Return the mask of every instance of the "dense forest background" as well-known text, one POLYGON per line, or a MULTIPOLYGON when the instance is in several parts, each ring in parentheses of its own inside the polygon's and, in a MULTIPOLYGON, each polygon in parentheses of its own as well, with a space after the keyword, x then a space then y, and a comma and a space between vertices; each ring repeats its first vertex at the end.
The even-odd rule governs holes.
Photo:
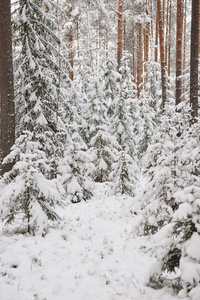
POLYGON ((200 243, 200 132, 198 90, 198 61, 200 53, 199 32, 199 1, 176 0, 117 0, 88 0, 82 1, 28 0, 12 1, 11 10, 9 1, 2 0, 0 6, 0 55, 1 143, 2 170, 1 187, 1 218, 5 226, 11 224, 12 231, 45 235, 54 222, 62 222, 56 210, 57 205, 66 208, 66 203, 75 203, 88 200, 93 196, 96 182, 104 184, 109 195, 126 195, 138 200, 138 210, 134 211, 137 235, 151 235, 165 228, 168 239, 162 250, 160 270, 151 276, 149 284, 155 287, 167 285, 187 295, 198 295, 200 288, 200 255, 198 251, 200 243), (136 187, 142 181, 146 183, 140 192, 136 187), (171 280, 168 276, 169 273, 177 274, 171 280))

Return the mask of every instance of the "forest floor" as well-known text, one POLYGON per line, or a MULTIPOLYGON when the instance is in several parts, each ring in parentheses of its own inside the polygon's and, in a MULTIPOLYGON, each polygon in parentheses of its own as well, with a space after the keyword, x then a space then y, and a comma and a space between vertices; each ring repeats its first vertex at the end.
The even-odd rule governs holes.
POLYGON ((153 263, 152 252, 153 240, 149 237, 135 237, 133 223, 134 215, 133 211, 134 207, 133 198, 111 196, 107 196, 100 184, 96 194, 90 201, 67 205, 66 210, 60 211, 64 221, 62 225, 49 231, 45 237, 38 236, 10 235, 0 234, 0 300, 130 300, 179 300, 178 296, 172 295, 167 289, 155 290, 146 286, 148 271, 153 263))

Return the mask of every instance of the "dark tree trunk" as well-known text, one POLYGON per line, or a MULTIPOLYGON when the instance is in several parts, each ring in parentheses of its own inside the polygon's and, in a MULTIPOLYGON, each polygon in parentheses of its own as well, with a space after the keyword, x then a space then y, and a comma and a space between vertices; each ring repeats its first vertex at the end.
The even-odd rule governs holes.
POLYGON ((164 34, 164 28, 163 15, 161 5, 161 0, 157 0, 157 8, 159 16, 159 31, 160 49, 160 56, 161 70, 162 88, 162 110, 164 110, 165 105, 167 98, 167 91, 166 74, 166 70, 165 57, 165 53, 164 34))
POLYGON ((118 73, 121 66, 122 56, 122 52, 123 32, 123 0, 118 0, 118 30, 117 53, 117 57, 118 71, 118 73))
MULTIPOLYGON (((14 97, 13 76, 12 53, 12 44, 11 25, 11 21, 10 0, 1 0, 0 3, 0 95, 1 115, 0 128, 1 126, 0 139, 0 146, 2 153, 2 158, 6 157, 10 152, 10 150, 15 140, 15 120, 14 97)), ((2 167, 2 174, 10 170, 12 164, 4 164, 2 167)))
POLYGON ((196 122, 197 122, 198 114, 198 52, 199 32, 199 0, 192 0, 192 13, 191 34, 191 47, 190 68, 190 96, 191 116, 191 122, 192 124, 196 122))
POLYGON ((184 5, 184 28, 183 33, 184 37, 183 41, 184 39, 183 50, 183 84, 182 97, 182 101, 186 100, 185 99, 185 80, 186 70, 185 72, 186 66, 186 26, 187 22, 186 24, 187 18, 187 0, 185 0, 184 5))
MULTIPOLYGON (((73 80, 73 49, 72 51, 73 45, 73 34, 72 29, 71 27, 70 32, 68 38, 69 55, 69 57, 68 58, 71 69, 69 71, 69 77, 72 82, 73 80)), ((68 13, 68 17, 70 21, 72 17, 71 15, 72 11, 72 7, 71 6, 68 13)))
POLYGON ((183 0, 177 0, 177 23, 176 42, 176 105, 177 105, 181 102, 182 92, 182 81, 181 77, 182 73, 182 49, 183 31, 183 0))

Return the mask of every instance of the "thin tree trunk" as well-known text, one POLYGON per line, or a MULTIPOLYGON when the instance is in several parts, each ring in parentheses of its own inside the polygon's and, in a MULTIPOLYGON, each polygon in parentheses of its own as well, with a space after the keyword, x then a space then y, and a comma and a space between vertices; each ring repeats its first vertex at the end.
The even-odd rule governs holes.
POLYGON ((151 24, 150 22, 151 26, 150 27, 151 33, 150 38, 151 36, 151 40, 153 40, 154 32, 154 27, 153 22, 154 24, 152 15, 153 13, 153 1, 151 1, 150 4, 150 10, 151 16, 150 14, 151 24))
POLYGON ((163 23, 164 25, 165 23, 165 0, 163 0, 162 7, 163 23))
POLYGON ((144 31, 144 68, 145 78, 145 82, 147 79, 147 63, 149 59, 149 37, 150 29, 150 25, 148 22, 145 26, 144 31))
POLYGON ((182 45, 183 33, 183 0, 177 0, 177 19, 176 40, 176 105, 177 105, 181 102, 182 92, 182 81, 181 77, 182 73, 182 49, 183 43, 182 45))
MULTIPOLYGON (((73 80, 73 50, 72 52, 73 44, 73 33, 71 28, 68 36, 68 47, 69 51, 68 58, 70 66, 71 67, 69 71, 69 78, 72 82, 73 80)), ((72 8, 71 6, 68 12, 68 16, 69 20, 73 17, 71 16, 72 8)))
MULTIPOLYGON (((199 21, 199 37, 198 50, 198 56, 200 60, 200 20, 199 21)), ((200 14, 199 13, 199 18, 200 18, 200 14)), ((200 5, 200 4, 199 3, 199 5, 200 5)), ((200 9, 200 8, 199 7, 199 9, 200 9)), ((200 63, 200 62, 199 61, 199 63, 200 63)))
POLYGON ((77 47, 77 53, 79 59, 80 53, 79 38, 79 24, 77 19, 76 24, 76 33, 77 47))
MULTIPOLYGON (((0 131, 1 136, 0 145, 2 152, 2 158, 6 157, 10 152, 11 148, 15 141, 15 120, 14 97, 13 75, 12 52, 12 45, 11 22, 11 9, 9 0, 1 0, 0 3, 0 93, 1 115, 1 133, 0 131)), ((2 174, 10 170, 13 164, 4 164, 2 167, 2 174)))
POLYGON ((123 49, 125 52, 126 48, 126 22, 124 18, 123 23, 123 49))
POLYGON ((164 35, 164 28, 162 11, 161 6, 161 0, 157 0, 157 6, 159 17, 159 33, 160 51, 160 56, 161 70, 162 88, 162 110, 164 110, 165 105, 167 97, 167 91, 166 76, 165 54, 165 50, 164 35))
POLYGON ((123 0, 118 0, 118 36, 117 53, 117 59, 118 73, 119 71, 121 66, 122 58, 122 50, 123 34, 123 0))
MULTIPOLYGON (((151 23, 147 22, 144 27, 144 67, 145 79, 146 82, 147 78, 147 63, 149 59, 149 40, 150 28, 150 24, 151 23)), ((148 17, 149 14, 148 9, 148 1, 146 1, 146 16, 148 17)))
POLYGON ((159 30, 159 13, 158 8, 158 4, 157 2, 157 6, 156 19, 156 26, 155 41, 155 62, 158 62, 158 46, 159 30))
POLYGON ((132 58, 133 62, 132 66, 133 72, 132 70, 133 79, 134 84, 135 82, 136 77, 135 74, 135 44, 134 29, 134 24, 133 26, 133 31, 132 29, 133 33, 133 54, 132 58))
POLYGON ((171 18, 172 6, 172 1, 170 0, 169 13, 169 33, 168 48, 168 74, 169 78, 171 74, 171 26, 172 22, 171 18))
POLYGON ((138 45, 137 62, 137 89, 138 99, 139 99, 142 87, 141 88, 142 80, 142 24, 140 24, 142 23, 138 24, 138 45))
POLYGON ((185 73, 186 65, 186 27, 187 11, 187 0, 185 0, 184 11, 184 38, 183 53, 183 90, 182 101, 186 100, 185 99, 185 95, 184 97, 185 91, 185 79, 186 71, 185 73))
POLYGON ((165 61, 167 67, 168 64, 168 57, 167 52, 168 54, 169 39, 169 1, 167 1, 167 9, 166 24, 166 32, 165 47, 165 61))
POLYGON ((191 124, 197 122, 198 114, 198 53, 199 33, 199 0, 192 0, 192 12, 191 33, 191 44, 190 71, 190 96, 191 116, 191 124))

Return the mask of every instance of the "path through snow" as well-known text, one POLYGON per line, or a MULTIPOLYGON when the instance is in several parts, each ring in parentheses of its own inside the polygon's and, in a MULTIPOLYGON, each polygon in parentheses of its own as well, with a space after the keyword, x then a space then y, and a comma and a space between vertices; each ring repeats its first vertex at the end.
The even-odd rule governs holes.
POLYGON ((145 277, 152 262, 150 255, 142 250, 146 245, 150 245, 150 238, 134 238, 132 224, 134 216, 131 211, 133 200, 128 198, 107 197, 99 188, 97 197, 86 203, 72 204, 68 206, 63 214, 64 223, 63 228, 52 229, 44 238, 39 236, 34 237, 19 235, 6 236, 1 233, 0 238, 0 300, 130 300, 177 300, 178 296, 173 296, 165 290, 154 290, 145 286, 145 277))

